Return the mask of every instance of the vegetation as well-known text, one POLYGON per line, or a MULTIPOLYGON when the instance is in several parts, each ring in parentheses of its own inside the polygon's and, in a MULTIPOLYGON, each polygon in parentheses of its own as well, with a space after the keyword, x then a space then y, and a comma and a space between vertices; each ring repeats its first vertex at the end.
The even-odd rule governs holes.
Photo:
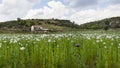
POLYGON ((111 17, 113 18, 108 18, 96 21, 90 22, 83 24, 80 25, 76 24, 74 23, 76 22, 72 22, 69 20, 62 20, 51 18, 53 19, 26 19, 26 20, 19 18, 16 19, 18 20, 11 21, 1 22, 0 25, 0 32, 3 33, 7 32, 9 33, 14 32, 19 33, 23 33, 27 32, 25 33, 30 33, 30 29, 32 25, 38 25, 43 26, 41 27, 51 30, 48 32, 61 32, 72 31, 86 29, 90 29, 94 30, 93 29, 95 30, 102 29, 106 31, 109 29, 116 29, 120 28, 120 17, 111 17))
POLYGON ((0 62, 0 68, 120 68, 120 33, 119 29, 113 30, 109 30, 107 29, 120 28, 120 17, 112 17, 114 18, 109 18, 84 24, 80 25, 80 26, 68 20, 48 19, 29 19, 25 20, 18 18, 16 19, 18 20, 3 22, 0 23, 0 62), (33 34, 30 31, 30 27, 33 25, 40 25, 44 28, 52 29, 51 30, 52 34, 33 34), (17 33, 21 33, 21 31, 25 33, 27 32, 32 34, 12 34, 10 34, 15 32, 17 33), (62 31, 66 32, 64 33, 53 34, 53 32, 57 32, 62 31), (90 31, 90 30, 83 31, 81 30, 83 29, 95 29, 95 30, 90 31), (105 29, 103 30, 96 31, 96 30, 97 29, 105 29), (11 33, 9 34, 3 34, 5 33, 11 33), (82 31, 75 31, 76 30, 80 30, 82 31))
POLYGON ((62 30, 71 29, 75 29, 79 28, 79 25, 75 24, 75 23, 68 20, 64 20, 54 19, 29 19, 25 20, 18 18, 16 18, 18 19, 13 21, 1 22, 0 25, 0 29, 3 30, 11 30, 16 31, 14 30, 19 31, 30 31, 30 27, 33 25, 40 25, 45 28, 47 28, 53 30, 62 30), (51 27, 48 26, 49 24, 50 26, 51 27))
POLYGON ((89 31, 91 32, 80 32, 61 34, 43 34, 39 35, 35 34, 0 34, 0 61, 3 61, 1 62, 0 63, 0 68, 120 68, 120 45, 120 33, 112 32, 105 33, 100 31, 95 32, 89 31))
POLYGON ((80 28, 83 29, 101 29, 108 30, 109 28, 113 29, 118 28, 120 28, 120 17, 114 17, 110 18, 107 18, 102 20, 90 22, 80 25, 80 28))

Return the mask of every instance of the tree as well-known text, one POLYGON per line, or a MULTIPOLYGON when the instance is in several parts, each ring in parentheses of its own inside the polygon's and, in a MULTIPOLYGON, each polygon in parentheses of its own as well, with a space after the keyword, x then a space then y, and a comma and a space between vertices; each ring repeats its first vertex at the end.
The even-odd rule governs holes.
POLYGON ((109 26, 107 25, 105 25, 104 29, 106 32, 109 28, 109 26))
POLYGON ((21 18, 17 18, 17 21, 20 22, 21 20, 21 18))
POLYGON ((104 30, 108 30, 110 25, 110 23, 107 19, 105 22, 104 30))
POLYGON ((105 25, 109 25, 110 23, 107 19, 105 22, 105 25))

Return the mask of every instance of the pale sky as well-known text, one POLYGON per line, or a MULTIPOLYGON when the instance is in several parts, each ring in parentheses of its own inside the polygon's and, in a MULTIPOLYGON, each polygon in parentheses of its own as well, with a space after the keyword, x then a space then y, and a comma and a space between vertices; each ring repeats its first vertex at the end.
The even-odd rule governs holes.
POLYGON ((0 0, 0 20, 1 22, 11 20, 16 20, 18 17, 24 19, 33 19, 31 18, 36 19, 36 18, 39 19, 45 19, 54 18, 61 19, 65 19, 69 20, 74 21, 78 24, 82 24, 87 22, 94 21, 102 19, 111 17, 120 16, 120 0, 0 0))

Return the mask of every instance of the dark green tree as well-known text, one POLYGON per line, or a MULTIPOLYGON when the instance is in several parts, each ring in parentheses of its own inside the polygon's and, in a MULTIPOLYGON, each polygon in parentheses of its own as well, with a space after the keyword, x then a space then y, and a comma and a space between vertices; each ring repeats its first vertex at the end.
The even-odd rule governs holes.
POLYGON ((110 25, 110 23, 107 19, 104 23, 105 23, 104 30, 108 30, 110 25))
POLYGON ((21 18, 17 18, 17 21, 20 22, 21 20, 21 18))

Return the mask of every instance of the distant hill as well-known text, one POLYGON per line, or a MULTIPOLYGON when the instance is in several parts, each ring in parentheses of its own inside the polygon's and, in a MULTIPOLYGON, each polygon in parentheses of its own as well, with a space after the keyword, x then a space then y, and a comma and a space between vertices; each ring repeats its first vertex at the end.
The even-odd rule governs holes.
POLYGON ((62 31, 65 30, 78 29, 79 27, 79 25, 75 24, 76 23, 69 21, 71 20, 66 20, 52 19, 28 19, 24 20, 19 18, 17 18, 17 20, 2 22, 0 22, 0 30, 4 30, 5 32, 5 30, 18 31, 30 31, 30 29, 32 25, 39 25, 43 27, 44 28, 45 28, 55 31, 60 31, 58 30, 62 31))
POLYGON ((113 18, 108 18, 96 21, 90 22, 83 24, 80 25, 80 28, 83 29, 105 29, 106 30, 110 28, 110 29, 119 28, 120 28, 120 17, 111 17, 113 18))
POLYGON ((14 31, 18 32, 22 32, 22 31, 26 32, 30 32, 30 29, 32 25, 39 25, 44 28, 48 29, 52 32, 61 31, 69 31, 73 30, 74 32, 74 30, 87 29, 96 29, 94 30, 98 29, 102 29, 106 30, 111 29, 120 28, 120 17, 110 17, 112 18, 108 18, 96 21, 85 23, 80 25, 76 24, 74 23, 76 22, 71 22, 70 20, 66 20, 52 19, 28 19, 24 20, 24 19, 17 18, 17 20, 2 22, 0 22, 0 33, 8 31, 9 33, 9 31, 12 32, 16 32, 14 31))

